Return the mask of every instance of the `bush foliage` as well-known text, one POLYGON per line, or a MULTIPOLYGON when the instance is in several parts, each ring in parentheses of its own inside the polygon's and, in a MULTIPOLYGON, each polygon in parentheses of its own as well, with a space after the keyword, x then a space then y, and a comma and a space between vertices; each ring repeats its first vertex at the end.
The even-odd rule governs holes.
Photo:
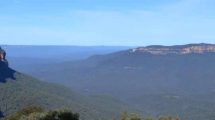
MULTIPOLYGON (((79 115, 78 113, 74 113, 68 110, 51 110, 47 111, 42 108, 38 107, 26 107, 28 108, 24 108, 9 116, 8 116, 2 120, 79 120, 79 115)), ((120 119, 118 120, 181 120, 177 117, 174 117, 176 118, 169 116, 162 116, 156 119, 154 118, 146 118, 139 116, 141 115, 135 114, 130 114, 126 112, 124 112, 123 114, 122 112, 120 119)), ((99 117, 98 119, 100 119, 99 117)))
POLYGON ((72 111, 66 110, 56 110, 46 111, 43 109, 39 107, 27 107, 29 108, 25 108, 3 119, 6 120, 79 120, 79 114, 75 113, 70 112, 72 111))
POLYGON ((125 112, 121 114, 121 116, 120 120, 181 120, 177 117, 166 116, 162 116, 156 119, 157 118, 149 118, 151 117, 145 118, 140 116, 136 114, 129 114, 126 112, 125 112))

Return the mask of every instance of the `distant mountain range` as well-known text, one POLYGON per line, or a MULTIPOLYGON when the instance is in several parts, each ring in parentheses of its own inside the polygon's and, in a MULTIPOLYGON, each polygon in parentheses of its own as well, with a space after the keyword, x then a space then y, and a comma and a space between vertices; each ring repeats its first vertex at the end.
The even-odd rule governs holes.
POLYGON ((211 44, 188 44, 190 45, 166 46, 152 46, 135 48, 112 53, 104 55, 94 55, 84 60, 65 62, 44 66, 35 66, 36 71, 32 71, 32 75, 41 79, 62 84, 73 88, 87 94, 107 94, 123 100, 128 103, 131 104, 144 111, 148 111, 151 115, 168 114, 179 115, 184 120, 193 120, 191 119, 200 120, 211 120, 214 114, 215 104, 215 73, 214 75, 215 67, 215 45, 211 44))
POLYGON ((125 46, 42 46, 24 45, 4 45, 0 47, 4 48, 8 53, 8 57, 11 58, 30 58, 47 60, 54 61, 58 60, 58 62, 60 61, 77 60, 84 59, 92 55, 98 54, 97 55, 103 54, 107 54, 109 53, 127 49, 131 48, 133 47, 125 46))
POLYGON ((59 85, 43 82, 24 74, 18 72, 10 68, 5 61, 0 61, 0 92, 1 90, 0 97, 0 116, 7 115, 14 112, 19 109, 29 106, 39 106, 43 107, 47 109, 61 109, 59 108, 68 109, 80 113, 82 119, 93 120, 97 119, 108 120, 118 116, 121 112, 126 111, 130 109, 127 105, 117 100, 110 97, 104 96, 85 96, 71 90, 65 87, 59 85))
POLYGON ((31 72, 35 70, 34 67, 37 66, 45 66, 47 65, 60 63, 70 61, 80 60, 85 59, 93 55, 99 55, 106 54, 119 51, 128 49, 133 47, 119 46, 38 46, 18 45, 3 45, 2 48, 4 48, 7 52, 7 58, 9 62, 10 60, 10 66, 14 69, 31 75, 31 72))

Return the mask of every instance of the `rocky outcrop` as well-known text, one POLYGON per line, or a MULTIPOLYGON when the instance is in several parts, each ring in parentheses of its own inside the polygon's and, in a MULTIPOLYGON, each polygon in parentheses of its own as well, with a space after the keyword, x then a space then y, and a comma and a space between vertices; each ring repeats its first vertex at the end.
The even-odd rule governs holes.
POLYGON ((148 53, 157 55, 174 54, 182 54, 180 55, 186 54, 190 54, 195 53, 199 54, 206 53, 215 53, 215 45, 213 44, 205 44, 201 43, 203 44, 190 44, 186 45, 170 46, 153 46, 141 47, 133 49, 130 50, 131 53, 148 53))
POLYGON ((5 50, 0 47, 0 68, 2 66, 6 66, 4 65, 8 66, 8 63, 6 58, 6 54, 5 50))
POLYGON ((15 71, 10 68, 9 68, 7 59, 6 58, 6 53, 0 46, 0 83, 3 82, 7 82, 5 81, 9 78, 14 79, 14 75, 15 71))

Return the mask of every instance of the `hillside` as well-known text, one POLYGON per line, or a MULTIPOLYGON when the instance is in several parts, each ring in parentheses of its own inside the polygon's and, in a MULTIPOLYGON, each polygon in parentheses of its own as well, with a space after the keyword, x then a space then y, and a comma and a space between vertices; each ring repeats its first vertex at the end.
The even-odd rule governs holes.
POLYGON ((42 82, 31 77, 18 72, 8 67, 7 63, 5 58, 0 61, 0 92, 1 90, 0 99, 0 111, 3 115, 7 115, 14 112, 19 109, 28 106, 39 106, 43 107, 47 109, 57 109, 64 108, 71 109, 72 111, 80 113, 82 119, 86 119, 91 120, 100 119, 105 120, 116 117, 119 113, 128 109, 125 104, 119 101, 112 98, 105 97, 88 96, 84 96, 72 91, 69 89, 58 85, 42 82))
MULTIPOLYGON (((66 62, 58 64, 42 67, 41 71, 35 72, 35 76, 45 79, 54 81, 61 80, 57 82, 67 85, 77 87, 86 87, 90 92, 90 88, 99 89, 94 91, 102 91, 109 86, 116 88, 107 90, 114 90, 108 92, 113 93, 117 96, 122 95, 123 89, 128 87, 131 85, 134 85, 136 90, 146 91, 146 93, 155 93, 159 92, 161 93, 169 91, 173 93, 179 93, 183 94, 190 93, 204 93, 209 91, 212 92, 215 90, 213 89, 215 74, 214 76, 215 64, 213 61, 215 60, 215 52, 207 52, 183 54, 152 54, 149 52, 139 52, 141 51, 132 52, 133 49, 105 55, 99 55, 93 56, 85 60, 78 61, 74 62, 66 62), (78 84, 67 84, 71 82, 75 82, 78 84), (116 87, 118 91, 122 89, 118 94, 117 94, 116 87), (124 84, 120 88, 119 83, 124 84), (43 74, 45 72, 48 74, 43 74)), ((135 96, 134 92, 130 94, 135 96)), ((182 48, 184 46, 179 46, 182 48)), ((126 96, 128 93, 126 91, 126 96)))
POLYGON ((215 73, 214 75, 215 67, 215 45, 211 44, 188 44, 190 45, 170 46, 152 46, 136 48, 105 55, 96 55, 84 60, 73 62, 68 62, 42 67, 41 71, 32 73, 36 76, 42 79, 57 82, 71 87, 88 94, 104 94, 111 95, 135 106, 139 109, 146 111, 153 115, 166 114, 180 115, 183 120, 189 120, 193 119, 200 120, 211 120, 213 116, 215 107, 215 88, 214 90, 215 82, 215 73), (75 82, 76 84, 71 84, 75 82), (46 72, 46 74, 42 73, 46 72))

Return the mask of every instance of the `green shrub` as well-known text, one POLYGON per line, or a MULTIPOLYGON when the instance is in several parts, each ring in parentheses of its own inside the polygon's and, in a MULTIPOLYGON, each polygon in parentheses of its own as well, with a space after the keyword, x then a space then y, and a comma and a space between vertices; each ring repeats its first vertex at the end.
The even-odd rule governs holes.
POLYGON ((72 111, 64 110, 47 111, 46 111, 39 107, 29 107, 25 108, 3 119, 6 120, 79 120, 79 114, 75 113, 70 112, 72 111))
POLYGON ((50 111, 42 118, 40 119, 43 120, 79 120, 79 114, 70 112, 70 111, 65 110, 61 111, 63 110, 59 111, 50 111))
POLYGON ((169 116, 164 116, 157 118, 158 119, 147 117, 149 118, 144 118, 136 114, 129 114, 126 112, 125 112, 121 114, 121 116, 120 120, 180 120, 177 116, 176 118, 169 116))

